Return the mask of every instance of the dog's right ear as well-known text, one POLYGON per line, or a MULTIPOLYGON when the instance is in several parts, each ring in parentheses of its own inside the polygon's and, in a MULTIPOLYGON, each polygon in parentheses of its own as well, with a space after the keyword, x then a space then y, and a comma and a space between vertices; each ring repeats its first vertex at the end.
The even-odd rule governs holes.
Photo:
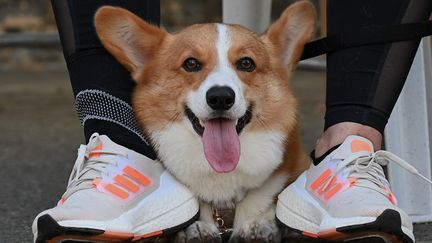
POLYGON ((133 77, 136 77, 137 73, 158 50, 161 44, 168 33, 159 29, 159 28, 144 21, 132 13, 124 9, 116 7, 105 6, 100 8, 96 13, 94 18, 96 31, 102 43, 107 50, 121 63, 130 71, 133 77))
POLYGON ((314 6, 308 1, 302 0, 304 1, 298 1, 289 6, 282 14, 276 22, 272 24, 266 32, 260 37, 266 42, 271 43, 276 52, 282 60, 288 67, 292 68, 294 65, 300 58, 305 45, 313 36, 315 29, 316 12, 314 6))

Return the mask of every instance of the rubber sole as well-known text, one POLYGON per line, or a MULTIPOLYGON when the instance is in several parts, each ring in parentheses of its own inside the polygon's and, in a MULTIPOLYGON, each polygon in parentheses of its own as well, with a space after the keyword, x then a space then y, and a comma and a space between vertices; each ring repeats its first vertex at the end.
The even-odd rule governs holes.
POLYGON ((402 230, 401 220, 399 212, 391 209, 387 209, 372 222, 335 228, 324 232, 320 232, 316 234, 300 230, 302 229, 294 229, 287 226, 278 219, 277 218, 278 223, 281 228, 283 237, 283 242, 338 242, 361 243, 386 243, 390 242, 409 243, 413 243, 413 240, 407 235, 402 230))
POLYGON ((169 228, 149 233, 144 235, 136 236, 131 233, 115 232, 88 228, 66 227, 60 225, 48 214, 39 217, 37 224, 38 230, 38 235, 36 241, 37 243, 72 242, 76 241, 83 242, 128 242, 133 241, 148 242, 152 242, 169 236, 186 227, 196 221, 199 217, 199 211, 195 216, 186 222, 174 227, 169 228))

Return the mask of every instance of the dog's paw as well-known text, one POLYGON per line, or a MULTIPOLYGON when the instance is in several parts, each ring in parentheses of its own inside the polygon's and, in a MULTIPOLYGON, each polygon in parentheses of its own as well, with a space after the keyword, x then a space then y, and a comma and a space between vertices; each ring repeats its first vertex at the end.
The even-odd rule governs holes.
POLYGON ((234 232, 229 242, 232 243, 279 243, 281 240, 281 234, 279 229, 275 221, 275 220, 260 219, 260 220, 251 221, 247 222, 236 232, 234 232))
POLYGON ((215 225, 213 224, 202 221, 197 221, 183 230, 179 231, 176 235, 174 243, 221 243, 221 238, 219 234, 219 231, 215 225))

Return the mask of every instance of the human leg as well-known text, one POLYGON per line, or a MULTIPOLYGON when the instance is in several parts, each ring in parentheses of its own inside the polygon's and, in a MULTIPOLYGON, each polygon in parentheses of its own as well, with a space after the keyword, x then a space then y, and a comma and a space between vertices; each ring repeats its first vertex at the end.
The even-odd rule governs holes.
MULTIPOLYGON (((403 87, 420 40, 393 43, 356 47, 336 52, 328 55, 327 92, 325 123, 325 130, 317 144, 315 152, 316 157, 319 157, 332 147, 342 143, 345 137, 351 134, 355 134, 366 137, 372 141, 376 150, 381 148, 382 137, 377 132, 382 135, 392 110, 403 87), (351 122, 350 124, 340 125, 340 123, 351 122)), ((419 22, 429 19, 432 8, 432 2, 426 0, 414 1, 405 0, 389 1, 342 1, 335 0, 329 1, 328 10, 328 29, 329 35, 361 28, 419 22)))
POLYGON ((154 152, 146 140, 134 116, 130 103, 131 96, 135 83, 131 78, 129 72, 114 59, 103 47, 96 34, 93 22, 94 12, 103 5, 113 5, 123 7, 135 12, 139 17, 159 25, 159 16, 160 10, 159 1, 122 1, 118 0, 96 1, 79 1, 53 0, 52 4, 58 28, 71 83, 76 100, 76 108, 84 130, 86 142, 94 132, 107 135, 115 142, 141 153, 152 159, 156 157, 154 152))
POLYGON ((136 240, 162 236, 174 232, 193 221, 198 212, 198 203, 191 192, 173 178, 162 166, 160 162, 153 160, 157 157, 145 139, 136 121, 130 105, 130 98, 134 85, 129 74, 101 45, 93 27, 93 18, 97 9, 103 5, 114 5, 123 7, 133 11, 142 18, 155 23, 159 23, 159 1, 149 0, 118 0, 96 1, 66 0, 52 0, 53 7, 72 86, 76 100, 78 114, 83 126, 87 144, 81 146, 65 192, 56 207, 44 211, 37 216, 32 226, 35 242, 74 240, 98 242, 121 242, 127 240, 136 240))
POLYGON ((342 122, 331 126, 325 130, 317 142, 315 149, 315 157, 317 158, 321 157, 328 151, 332 148, 338 145, 342 144, 346 137, 350 135, 357 135, 368 139, 372 142, 375 151, 381 149, 383 136, 379 131, 369 126, 354 122, 342 122))
MULTIPOLYGON (((417 48, 419 41, 404 41, 400 42, 349 48, 328 55, 326 115, 325 130, 318 142, 312 157, 314 164, 279 196, 277 216, 283 224, 297 232, 299 237, 349 241, 355 239, 359 242, 382 242, 386 240, 394 242, 412 242, 414 238, 412 231, 412 223, 404 211, 397 207, 397 202, 389 187, 382 166, 391 161, 414 173, 416 169, 387 151, 373 151, 381 149, 383 131, 391 112, 405 81, 417 48)), ((422 21, 428 19, 432 9, 432 2, 428 1, 391 0, 385 1, 350 1, 330 0, 328 4, 328 35, 372 27, 422 21)))

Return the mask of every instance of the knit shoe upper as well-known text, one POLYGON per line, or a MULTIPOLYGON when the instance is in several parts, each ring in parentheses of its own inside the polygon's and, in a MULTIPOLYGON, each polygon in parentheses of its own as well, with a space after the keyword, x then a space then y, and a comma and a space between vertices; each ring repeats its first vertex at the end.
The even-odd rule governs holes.
POLYGON ((276 217, 289 228, 297 230, 311 236, 329 240, 346 240, 379 236, 391 241, 397 238, 406 241, 413 241, 412 224, 407 214, 397 206, 397 201, 391 190, 383 170, 383 166, 390 162, 395 163, 412 173, 417 175, 431 183, 431 181, 418 173, 416 169, 392 153, 385 151, 374 151, 372 143, 363 137, 353 135, 347 137, 341 145, 316 165, 312 164, 295 182, 290 185, 280 194, 276 209, 276 217))
MULTIPOLYGON (((50 238, 50 234, 43 225, 46 220, 39 220, 42 216, 51 218, 65 231, 76 228, 84 228, 103 232, 105 239, 110 239, 110 234, 115 238, 137 239, 152 235, 162 234, 164 230, 179 226, 193 219, 198 212, 198 202, 190 191, 171 176, 158 161, 151 160, 146 157, 113 142, 106 136, 95 133, 91 137, 87 145, 81 145, 78 151, 78 157, 73 168, 66 191, 61 198, 56 207, 41 212, 34 221, 32 229, 36 240, 50 238)), ((82 240, 82 235, 78 234, 78 238, 82 240)), ((77 236, 67 236, 72 239, 77 236)))

